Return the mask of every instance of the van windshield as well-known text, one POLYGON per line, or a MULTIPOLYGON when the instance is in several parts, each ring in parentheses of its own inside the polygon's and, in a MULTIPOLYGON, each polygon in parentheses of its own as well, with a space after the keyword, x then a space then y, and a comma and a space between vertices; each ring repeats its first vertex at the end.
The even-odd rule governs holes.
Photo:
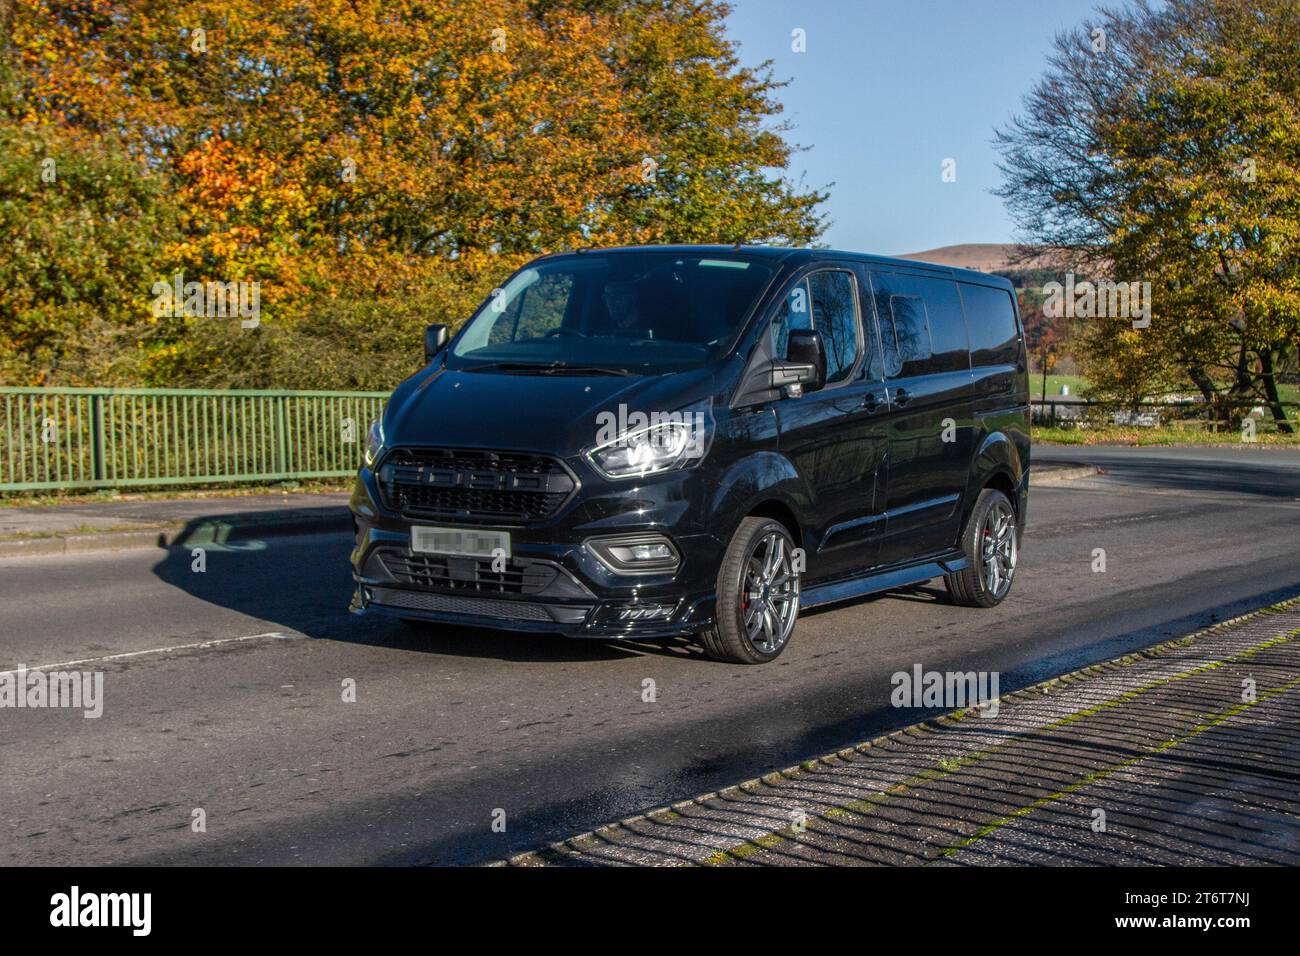
POLYGON ((690 369, 714 362, 726 354, 751 308, 765 289, 775 269, 766 263, 723 253, 664 251, 577 254, 539 262, 521 271, 483 303, 457 339, 451 351, 451 366, 468 370, 491 367, 522 371, 541 369, 552 371, 594 369, 621 374, 653 374, 690 369))

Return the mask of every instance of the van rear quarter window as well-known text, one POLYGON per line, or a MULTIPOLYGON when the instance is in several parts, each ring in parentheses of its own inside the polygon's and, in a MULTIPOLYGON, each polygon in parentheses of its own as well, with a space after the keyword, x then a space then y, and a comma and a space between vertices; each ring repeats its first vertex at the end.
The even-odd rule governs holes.
POLYGON ((1019 356, 1019 343, 1013 303, 1009 293, 1002 289, 968 283, 961 283, 961 294, 966 313, 970 336, 972 366, 1015 364, 1019 356))

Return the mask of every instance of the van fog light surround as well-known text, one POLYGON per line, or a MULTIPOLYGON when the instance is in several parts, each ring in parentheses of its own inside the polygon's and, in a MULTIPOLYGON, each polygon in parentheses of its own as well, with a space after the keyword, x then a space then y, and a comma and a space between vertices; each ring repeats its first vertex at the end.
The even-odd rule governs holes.
POLYGON ((633 626, 642 624, 667 623, 674 617, 677 611, 677 603, 637 603, 608 605, 602 607, 597 616, 595 623, 598 627, 613 627, 633 626))
POLYGON ((667 619, 672 615, 675 605, 667 604, 651 604, 645 605, 622 607, 616 609, 613 615, 617 621, 642 621, 667 619))
POLYGON ((585 544, 606 567, 618 574, 633 574, 674 572, 680 564, 680 556, 670 539, 660 534, 646 533, 642 534, 605 537, 588 539, 585 544))

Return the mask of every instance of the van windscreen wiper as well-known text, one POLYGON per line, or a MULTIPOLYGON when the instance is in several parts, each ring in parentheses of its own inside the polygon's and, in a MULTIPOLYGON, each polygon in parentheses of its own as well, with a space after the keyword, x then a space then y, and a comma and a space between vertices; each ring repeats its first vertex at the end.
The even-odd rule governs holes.
POLYGON ((632 374, 627 368, 601 366, 585 364, 573 364, 561 362, 557 362, 543 368, 542 374, 587 374, 625 376, 632 374))

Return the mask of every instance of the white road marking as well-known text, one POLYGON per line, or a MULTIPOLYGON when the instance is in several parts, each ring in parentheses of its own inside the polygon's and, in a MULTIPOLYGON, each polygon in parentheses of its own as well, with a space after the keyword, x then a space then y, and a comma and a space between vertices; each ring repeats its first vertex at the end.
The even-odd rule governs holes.
MULTIPOLYGON (((288 640, 289 636, 280 632, 268 632, 235 638, 222 639, 115 654, 107 656, 25 667, 25 671, 35 671, 56 668, 68 668, 81 665, 111 662, 154 654, 163 654, 178 651, 201 649, 207 649, 223 645, 270 638, 288 640)), ((0 671, 0 677, 17 675, 17 670, 0 671)))

